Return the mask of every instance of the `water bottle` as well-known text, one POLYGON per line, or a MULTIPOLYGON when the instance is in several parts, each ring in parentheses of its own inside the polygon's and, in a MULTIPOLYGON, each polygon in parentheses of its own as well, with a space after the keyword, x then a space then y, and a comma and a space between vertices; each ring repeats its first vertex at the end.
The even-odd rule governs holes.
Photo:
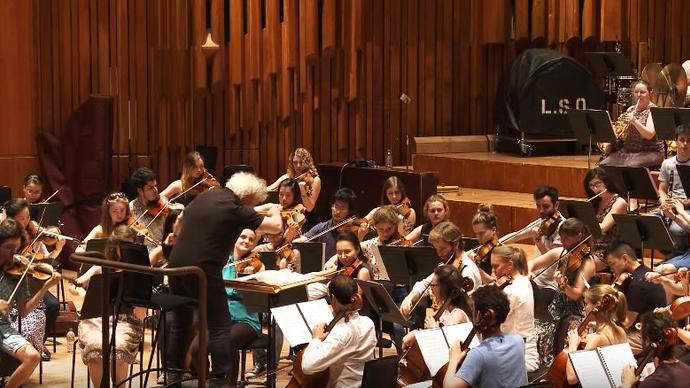
POLYGON ((70 327, 66 335, 66 342, 65 346, 67 347, 67 352, 70 353, 73 351, 73 347, 75 342, 75 334, 72 328, 70 327))
POLYGON ((385 166, 388 168, 392 168, 393 166, 393 160, 392 153, 391 149, 387 149, 386 153, 385 162, 385 166))

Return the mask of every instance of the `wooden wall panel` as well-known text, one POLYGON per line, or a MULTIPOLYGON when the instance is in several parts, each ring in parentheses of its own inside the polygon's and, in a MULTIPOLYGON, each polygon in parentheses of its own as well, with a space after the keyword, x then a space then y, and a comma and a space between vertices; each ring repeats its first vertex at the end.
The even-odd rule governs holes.
POLYGON ((466 0, 148 0, 81 0, 31 1, 11 0, 0 2, 0 83, 0 131, 14 140, 0 144, 0 165, 14 171, 0 171, 0 182, 13 182, 36 167, 35 134, 41 129, 60 136, 71 113, 91 94, 110 94, 116 97, 113 146, 116 161, 111 182, 115 185, 125 177, 127 153, 156 169, 163 185, 177 176, 184 154, 199 144, 218 146, 218 164, 249 163, 270 181, 284 171, 290 151, 299 145, 309 148, 318 162, 373 158, 382 164, 386 149, 392 149, 395 164, 407 163, 407 136, 480 134, 493 133, 493 102, 502 72, 523 49, 548 46, 584 61, 583 51, 611 49, 615 40, 622 40, 624 51, 640 69, 648 62, 680 62, 690 57, 690 38, 682 32, 684 20, 690 18, 690 4, 681 0, 492 0, 481 2, 466 0), (203 56, 201 47, 209 32, 219 48, 214 57, 203 56), (399 101, 404 92, 410 102, 399 101), (16 36, 27 37, 21 45, 16 36))

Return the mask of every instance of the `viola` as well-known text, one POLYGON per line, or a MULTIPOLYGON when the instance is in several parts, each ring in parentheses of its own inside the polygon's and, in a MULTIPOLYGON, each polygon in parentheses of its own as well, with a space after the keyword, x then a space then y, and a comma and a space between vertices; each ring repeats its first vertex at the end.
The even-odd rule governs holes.
POLYGON ((499 239, 494 238, 489 241, 483 244, 477 248, 477 262, 483 262, 489 258, 490 254, 494 248, 500 244, 499 239))
POLYGON ((352 277, 352 274, 364 263, 358 258, 356 259, 355 259, 353 263, 346 267, 345 267, 341 273, 344 276, 348 277, 352 277))
POLYGON ((341 233, 344 232, 349 231, 353 233, 357 233, 359 229, 359 227, 363 224, 368 224, 368 220, 365 219, 367 218, 354 218, 353 216, 353 218, 346 222, 336 228, 337 231, 341 233))
POLYGON ((555 231, 557 229, 558 223, 561 217, 560 211, 556 211, 552 216, 544 220, 543 220, 537 232, 536 240, 544 236, 548 237, 552 235, 555 231))
POLYGON ((568 260, 564 262, 568 264, 564 264, 565 271, 561 271, 564 273, 570 273, 575 271, 580 267, 582 263, 590 254, 591 248, 586 244, 582 244, 568 253, 568 260))

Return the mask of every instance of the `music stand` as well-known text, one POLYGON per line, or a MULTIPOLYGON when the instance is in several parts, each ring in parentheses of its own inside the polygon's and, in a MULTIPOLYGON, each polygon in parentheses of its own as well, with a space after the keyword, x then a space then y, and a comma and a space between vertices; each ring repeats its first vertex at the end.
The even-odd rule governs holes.
POLYGON ((325 258, 325 243, 317 242, 300 242, 298 243, 292 243, 293 247, 300 252, 300 265, 302 273, 318 272, 323 269, 325 258))
POLYGON ((265 251, 263 252, 259 252, 259 257, 260 261, 264 264, 265 268, 265 270, 279 270, 278 266, 276 262, 277 260, 277 256, 275 251, 265 251))
POLYGON ((587 109, 583 110, 569 109, 567 115, 572 132, 579 143, 588 145, 588 169, 591 168, 592 144, 598 142, 603 142, 614 143, 617 139, 613 130, 611 118, 608 111, 603 110, 587 109))
POLYGON ((617 187, 627 198, 628 206, 630 206, 630 198, 650 200, 658 200, 658 192, 650 173, 648 169, 644 167, 635 167, 613 166, 602 166, 614 182, 617 187))
MULTIPOLYGON (((676 167, 683 189, 685 192, 687 198, 687 194, 690 193, 690 166, 684 165, 678 165, 677 163, 676 167)), ((673 188, 669 188, 670 191, 673 188)))
MULTIPOLYGON (((150 304, 153 284, 153 279, 152 275, 144 274, 131 271, 128 271, 123 273, 119 298, 126 303, 135 303, 150 304)), ((123 241, 118 243, 122 262, 132 264, 143 266, 151 266, 147 246, 123 241)))
MULTIPOLYGON (((89 281, 89 286, 86 291, 80 313, 80 320, 95 318, 101 318, 103 314, 103 306, 100 293, 101 288, 103 284, 103 275, 98 274, 91 277, 89 281)), ((111 272, 108 277, 109 288, 108 300, 113 301, 118 292, 121 273, 115 273, 111 272)))
POLYGON ((384 265, 391 281, 395 284, 408 284, 411 286, 416 282, 426 278, 438 266, 439 260, 434 247, 418 247, 388 246, 382 245, 378 247, 384 265))
POLYGON ((49 203, 29 204, 29 210, 31 219, 41 223, 39 225, 45 227, 58 225, 58 222, 63 212, 63 204, 60 202, 53 202, 49 203))
POLYGON ((398 307, 387 290, 381 283, 373 281, 368 281, 359 279, 355 279, 369 303, 371 307, 378 315, 380 320, 393 323, 397 323, 405 327, 410 327, 414 323, 403 316, 398 307))
POLYGON ((588 60, 596 73, 611 77, 627 77, 636 76, 632 63, 620 52, 585 52, 585 56, 588 60))
POLYGON ((105 248, 107 244, 108 239, 104 238, 99 238, 101 239, 91 239, 87 241, 85 250, 88 252, 94 252, 105 253, 105 248))
POLYGON ((599 223, 596 219, 596 215, 592 203, 584 200, 571 200, 559 199, 559 212, 566 218, 576 218, 583 222, 589 229, 594 238, 599 238, 602 236, 602 232, 599 223))
POLYGON ((664 107, 651 107, 650 110, 652 116, 657 137, 662 140, 675 140, 676 135, 675 131, 677 127, 682 124, 690 124, 690 108, 664 107))
POLYGON ((651 249, 652 253, 651 260, 651 268, 654 269, 654 250, 667 251, 675 251, 677 247, 671 236, 665 223, 661 217, 654 215, 626 214, 628 215, 613 214, 620 235, 622 240, 628 242, 634 248, 639 248, 642 253, 645 248, 651 249))

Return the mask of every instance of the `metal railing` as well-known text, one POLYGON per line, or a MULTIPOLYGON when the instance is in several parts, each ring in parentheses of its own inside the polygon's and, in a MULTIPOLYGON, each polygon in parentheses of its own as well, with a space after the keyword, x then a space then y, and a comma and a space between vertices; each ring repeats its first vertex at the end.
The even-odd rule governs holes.
MULTIPOLYGON (((170 277, 178 276, 193 275, 198 278, 199 348, 197 359, 198 371, 198 386, 204 388, 206 383, 207 364, 208 360, 207 353, 208 340, 207 323, 207 281, 205 273, 202 269, 196 266, 189 266, 174 268, 155 268, 116 261, 106 259, 103 254, 96 252, 73 253, 69 258, 76 263, 94 265, 107 269, 113 269, 152 275, 162 275, 170 277)), ((103 271, 103 279, 101 293, 104 308, 102 318, 102 334, 103 344, 109 344, 109 321, 106 317, 110 315, 107 307, 110 306, 109 289, 107 292, 107 271, 103 271)), ((110 346, 102 346, 103 372, 101 383, 101 388, 110 387, 110 373, 107 360, 110 360, 110 346)))

